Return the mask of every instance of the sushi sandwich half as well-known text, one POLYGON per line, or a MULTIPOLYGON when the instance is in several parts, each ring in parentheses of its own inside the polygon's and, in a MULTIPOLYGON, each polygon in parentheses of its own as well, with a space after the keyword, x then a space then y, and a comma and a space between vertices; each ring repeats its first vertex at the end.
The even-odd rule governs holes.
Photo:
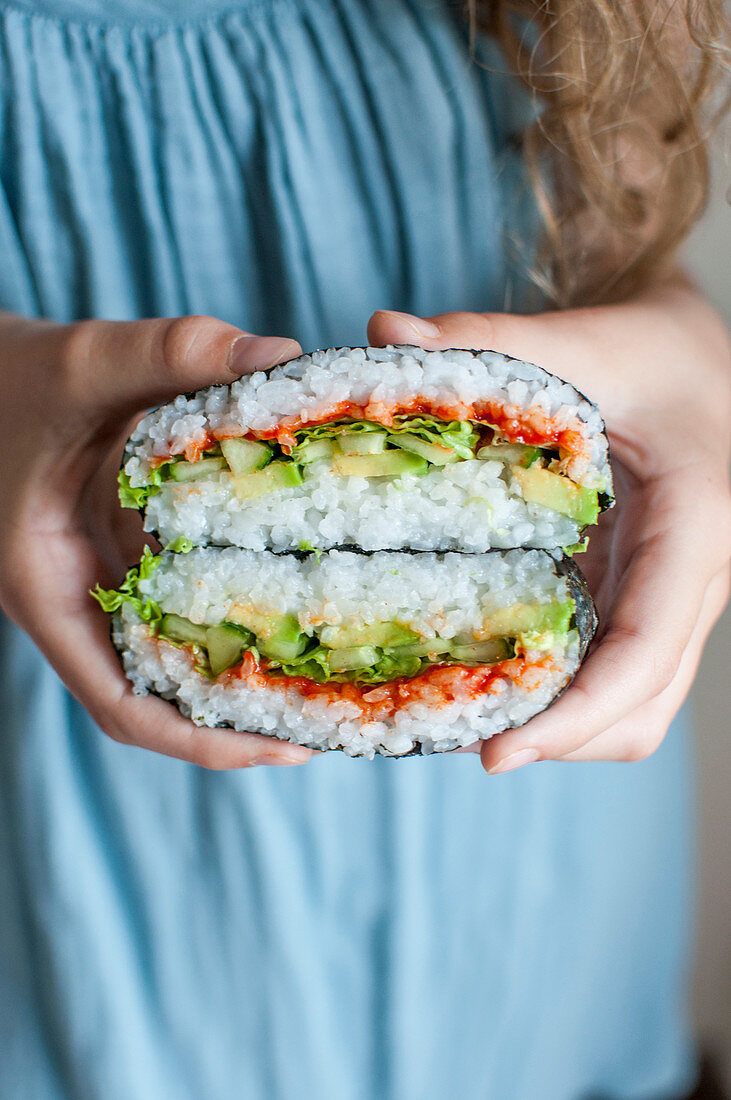
POLYGON ((280 555, 234 548, 196 548, 184 553, 147 554, 117 590, 96 591, 100 604, 113 615, 113 639, 136 693, 152 692, 169 700, 197 724, 263 733, 320 749, 340 748, 352 755, 401 755, 449 750, 522 724, 551 704, 572 680, 596 628, 595 611, 582 576, 570 558, 537 550, 493 551, 485 554, 329 551, 280 555))
POLYGON ((491 548, 572 546, 613 497, 605 428, 598 410, 572 386, 535 366, 494 352, 434 351, 404 346, 383 348, 340 348, 302 356, 266 374, 259 372, 232 383, 179 397, 144 417, 129 440, 120 474, 121 503, 143 510, 146 528, 166 544, 182 536, 198 544, 287 551, 300 546, 322 549, 349 544, 368 550, 397 549, 484 551, 491 548))

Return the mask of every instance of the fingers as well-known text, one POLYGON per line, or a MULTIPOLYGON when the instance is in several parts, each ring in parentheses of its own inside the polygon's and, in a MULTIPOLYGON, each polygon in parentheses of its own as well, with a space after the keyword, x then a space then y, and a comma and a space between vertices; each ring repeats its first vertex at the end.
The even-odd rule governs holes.
POLYGON ((131 684, 123 674, 109 641, 107 622, 97 625, 85 618, 77 617, 75 621, 67 622, 62 637, 47 636, 43 639, 48 656, 73 693, 105 732, 113 739, 213 769, 243 768, 258 765, 291 765, 305 763, 311 755, 311 750, 264 736, 199 727, 181 716, 171 704, 157 698, 134 696, 131 684))
MULTIPOLYGON (((515 343, 520 340, 520 333, 511 322, 516 319, 507 314, 490 314, 455 312, 423 318, 401 312, 381 310, 373 314, 368 325, 368 340, 375 346, 387 344, 415 344, 433 351, 454 348, 508 350, 500 346, 507 341, 515 343)), ((527 319, 517 318, 521 323, 527 319)))
POLYGON ((55 538, 42 548, 29 544, 24 573, 26 591, 32 591, 32 599, 22 602, 22 623, 78 700, 107 734, 119 742, 145 748, 213 769, 250 767, 254 764, 294 764, 306 762, 312 753, 309 749, 258 735, 197 727, 168 703, 153 697, 135 697, 110 642, 108 618, 95 605, 87 591, 99 570, 99 563, 81 538, 55 538))
MULTIPOLYGON (((573 325, 567 325, 565 313, 547 313, 531 316, 523 316, 504 313, 481 313, 451 312, 424 319, 408 314, 391 311, 378 311, 371 317, 368 327, 368 338, 375 345, 394 343, 414 343, 430 350, 442 350, 450 348, 464 348, 472 350, 495 350, 545 365, 547 360, 565 361, 571 344, 578 342, 575 320, 573 325)), ((572 320, 583 311, 571 311, 572 320)))
MULTIPOLYGON (((486 743, 482 751, 483 764, 490 773, 509 770, 533 759, 578 758, 588 744, 606 733, 603 744, 596 741, 593 752, 607 751, 609 741, 620 759, 635 759, 635 749, 620 744, 619 738, 630 728, 625 721, 667 691, 695 652, 691 643, 698 624, 704 638, 713 621, 700 618, 705 599, 711 599, 715 614, 719 613, 716 573, 725 574, 724 549, 710 555, 707 550, 707 533, 689 535, 687 528, 695 513, 670 507, 668 530, 641 538, 620 584, 606 633, 577 676, 569 691, 549 710, 520 729, 506 732, 486 743), (625 723, 611 736, 606 732, 625 723), (686 652, 692 655, 682 667, 686 652)), ((581 758, 596 758, 591 753, 581 758)))
POLYGON ((61 363, 71 393, 84 407, 123 414, 214 383, 226 383, 243 374, 269 367, 302 353, 299 343, 287 338, 254 336, 215 318, 192 316, 129 322, 88 321, 69 327, 62 332, 63 348, 61 363))
POLYGON ((559 758, 566 761, 638 761, 650 755, 659 747, 670 724, 682 705, 692 685, 706 640, 727 601, 729 590, 729 572, 727 568, 719 572, 708 587, 697 623, 682 657, 676 674, 668 687, 656 697, 629 716, 600 734, 575 751, 559 758))

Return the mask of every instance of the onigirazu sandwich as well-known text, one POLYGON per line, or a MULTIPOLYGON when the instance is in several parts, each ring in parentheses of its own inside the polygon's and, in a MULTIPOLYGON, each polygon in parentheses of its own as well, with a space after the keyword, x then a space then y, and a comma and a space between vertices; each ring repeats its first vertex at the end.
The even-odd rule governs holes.
POLYGON ((104 608, 114 614, 113 637, 135 689, 167 697, 198 724, 265 733, 321 749, 340 748, 353 755, 447 751, 521 724, 548 706, 573 678, 596 627, 594 608, 581 574, 571 560, 542 551, 492 551, 485 554, 327 551, 321 554, 277 554, 232 548, 147 555, 119 589, 97 594, 104 608))
POLYGON ((120 501, 143 512, 145 524, 169 548, 157 556, 148 551, 118 589, 96 591, 100 604, 113 615, 113 639, 135 691, 166 697, 197 724, 264 733, 321 749, 338 747, 353 755, 402 755, 454 749, 522 724, 551 704, 575 676, 596 628, 595 608, 579 570, 565 553, 613 500, 605 427, 596 407, 569 385, 533 365, 491 352, 429 352, 413 347, 330 349, 301 357, 284 366, 179 398, 145 416, 128 442, 120 477, 120 501))
POLYGON ((457 549, 473 551, 520 546, 550 548, 575 544, 611 500, 612 484, 604 425, 598 410, 573 387, 536 366, 492 352, 428 351, 414 347, 334 349, 303 356, 267 374, 259 372, 225 387, 215 387, 175 399, 143 419, 129 441, 119 481, 122 503, 143 509, 146 527, 165 543, 182 536, 196 543, 288 551, 301 545, 322 549, 347 543, 366 549, 457 549))

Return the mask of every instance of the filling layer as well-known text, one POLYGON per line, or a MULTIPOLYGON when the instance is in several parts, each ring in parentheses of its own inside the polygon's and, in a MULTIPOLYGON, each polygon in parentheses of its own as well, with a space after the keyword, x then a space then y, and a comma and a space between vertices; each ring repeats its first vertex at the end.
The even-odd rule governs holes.
POLYGON ((116 614, 128 605, 156 638, 191 651, 198 671, 212 680, 240 667, 248 674, 255 670, 266 676, 288 677, 314 685, 347 684, 364 687, 415 679, 437 667, 454 666, 470 669, 517 663, 530 654, 533 659, 566 648, 575 626, 575 604, 564 587, 552 597, 532 598, 502 606, 477 608, 468 629, 450 630, 443 614, 432 620, 446 624, 442 632, 424 625, 384 617, 374 620, 362 606, 350 606, 346 614, 314 614, 304 608, 298 613, 278 611, 242 592, 226 599, 223 614, 204 613, 202 622, 170 610, 149 595, 149 580, 163 558, 146 550, 140 565, 131 570, 118 590, 97 589, 94 594, 105 611, 116 614))
POLYGON ((356 478, 397 480, 406 475, 420 475, 441 467, 473 459, 502 463, 505 480, 510 480, 527 503, 537 504, 567 516, 581 527, 596 523, 600 507, 598 492, 572 482, 565 472, 567 456, 559 445, 512 441, 495 427, 482 422, 447 420, 421 415, 394 415, 388 425, 368 420, 344 419, 297 429, 283 437, 266 440, 246 437, 209 440, 207 446, 158 462, 143 485, 133 486, 124 468, 119 474, 120 500, 125 507, 142 508, 167 480, 184 483, 213 479, 229 481, 238 500, 244 502, 303 485, 325 473, 356 478))

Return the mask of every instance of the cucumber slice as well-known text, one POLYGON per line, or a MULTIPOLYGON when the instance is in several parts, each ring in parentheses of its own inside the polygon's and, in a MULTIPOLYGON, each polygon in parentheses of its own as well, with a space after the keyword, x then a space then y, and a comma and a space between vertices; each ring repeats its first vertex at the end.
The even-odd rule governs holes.
POLYGON ((338 626, 326 626, 320 631, 319 640, 322 645, 333 650, 365 645, 393 648, 415 642, 418 638, 417 634, 408 628, 394 622, 378 622, 371 624, 345 624, 338 626))
POLYGON ((512 655, 512 648, 506 639, 495 638, 486 641, 463 645, 452 645, 450 652, 454 659, 461 662, 488 664, 507 659, 512 655))
POLYGON ((251 473, 264 467, 271 459, 273 452, 271 447, 267 443, 238 438, 222 440, 220 444, 223 455, 232 473, 237 477, 251 473))
POLYGON ((238 663, 244 651, 250 644, 252 637, 250 633, 239 628, 232 624, 223 623, 206 629, 206 643, 212 676, 215 678, 227 669, 238 663))
POLYGON ((429 442, 409 433, 402 433, 391 436, 391 442, 406 451, 411 452, 425 459, 433 465, 442 466, 460 460, 457 452, 451 447, 429 442))
POLYGON ((336 453, 334 457, 334 467, 340 475, 366 478, 370 477, 399 476, 406 474, 421 474, 426 472, 428 468, 427 463, 424 459, 407 451, 391 450, 378 455, 340 455, 336 453))
POLYGON ((517 464, 523 467, 528 467, 532 465, 542 456, 541 448, 515 443, 499 443, 483 446, 477 453, 478 459, 500 461, 509 464, 517 464))
POLYGON ((309 637, 303 632, 297 619, 294 615, 284 615, 273 621, 273 628, 266 635, 257 639, 257 644, 263 655, 276 660, 284 662, 291 661, 300 656, 306 647, 309 637))
POLYGON ((205 626, 195 624, 183 617, 173 614, 165 614, 160 621, 159 632, 160 636, 173 642, 200 646, 205 648, 207 640, 207 631, 205 626))
POLYGON ((202 458, 195 462, 190 462, 182 460, 172 464, 170 468, 170 472, 172 479, 178 482, 189 482, 203 479, 218 473, 226 468, 226 462, 224 458, 216 456, 214 457, 202 458))
POLYGON ((597 491, 579 486, 566 477, 537 466, 526 469, 518 465, 511 465, 511 470, 520 487, 525 501, 538 504, 565 515, 574 520, 582 527, 596 523, 599 511, 597 491))
POLYGON ((328 657, 328 663, 331 670, 335 672, 348 671, 372 666, 376 664, 378 659, 378 653, 375 647, 370 645, 334 650, 328 657))
POLYGON ((292 454, 293 460, 302 464, 306 464, 325 459, 331 460, 336 450, 335 443, 329 439, 316 439, 303 442, 293 449, 292 454))
POLYGON ((388 436, 386 432, 374 432, 352 433, 345 432, 338 435, 337 442, 341 452, 345 455, 369 455, 380 454, 384 452, 388 436))
POLYGON ((443 639, 436 638, 399 647, 398 654, 407 657, 438 657, 450 653, 453 643, 443 639))
POLYGON ((234 478, 234 490, 238 499, 242 501, 256 498, 277 491, 301 485, 303 481, 302 475, 296 463, 289 461, 275 461, 262 470, 234 478))

